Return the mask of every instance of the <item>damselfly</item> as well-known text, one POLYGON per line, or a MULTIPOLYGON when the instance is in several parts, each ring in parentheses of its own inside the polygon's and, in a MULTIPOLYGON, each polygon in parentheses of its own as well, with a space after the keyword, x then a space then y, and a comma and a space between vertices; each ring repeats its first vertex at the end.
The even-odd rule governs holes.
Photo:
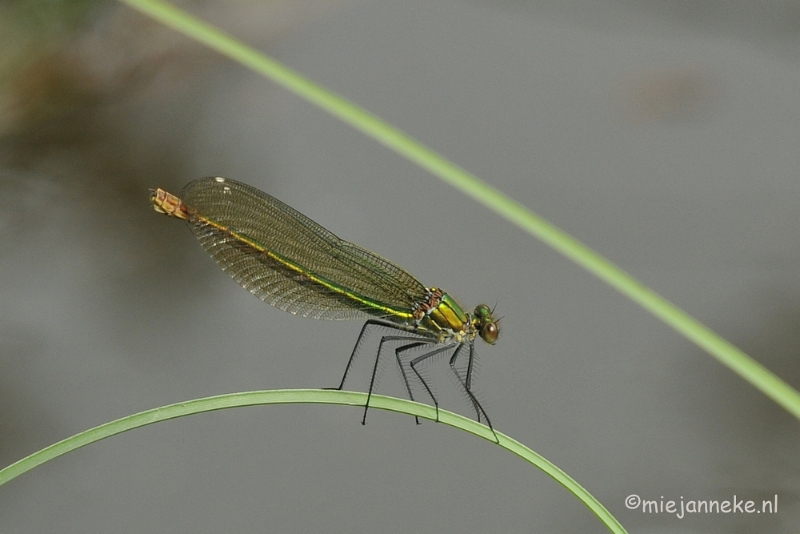
POLYGON ((433 401, 438 413, 439 402, 420 370, 420 365, 436 356, 449 355, 449 364, 475 411, 479 423, 482 419, 492 428, 489 418, 472 391, 475 355, 474 341, 478 337, 493 345, 499 336, 499 325, 490 306, 481 303, 470 314, 439 287, 426 287, 407 271, 382 257, 359 246, 342 240, 318 224, 272 196, 245 184, 221 177, 212 177, 193 181, 184 187, 179 197, 160 189, 151 191, 151 201, 156 211, 187 221, 200 243, 219 265, 246 289, 264 301, 290 313, 317 319, 366 319, 337 390, 343 388, 356 355, 371 329, 382 328, 394 333, 381 337, 373 368, 363 419, 364 424, 384 346, 393 349, 409 397, 415 401, 409 378, 416 378, 433 401), (466 367, 456 365, 460 358, 466 358, 466 367), (423 352, 409 360, 413 351, 423 352))

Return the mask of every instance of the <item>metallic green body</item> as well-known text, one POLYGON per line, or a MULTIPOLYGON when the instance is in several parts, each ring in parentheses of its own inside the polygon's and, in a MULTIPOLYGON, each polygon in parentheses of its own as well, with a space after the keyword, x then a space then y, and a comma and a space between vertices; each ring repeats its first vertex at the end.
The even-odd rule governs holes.
POLYGON ((490 340, 481 332, 484 324, 496 325, 487 306, 481 304, 486 313, 467 314, 453 298, 436 288, 427 288, 408 272, 390 261, 359 246, 343 240, 281 201, 251 186, 225 178, 215 177, 189 182, 178 198, 161 190, 153 194, 152 200, 157 211, 186 219, 201 244, 218 264, 246 289, 263 300, 282 310, 311 318, 336 320, 375 317, 389 321, 442 342, 450 339, 473 340, 478 334, 492 344, 497 334, 490 340))

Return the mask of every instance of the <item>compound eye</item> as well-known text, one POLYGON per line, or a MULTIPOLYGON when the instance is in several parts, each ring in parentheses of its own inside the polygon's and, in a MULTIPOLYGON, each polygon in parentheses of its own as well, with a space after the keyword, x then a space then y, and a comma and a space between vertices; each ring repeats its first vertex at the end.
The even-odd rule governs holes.
POLYGON ((496 342, 499 335, 499 329, 498 325, 494 322, 489 322, 483 326, 479 334, 482 339, 486 342, 490 344, 494 344, 496 342))
POLYGON ((475 308, 474 314, 479 320, 483 321, 491 315, 491 310, 486 304, 481 304, 475 308))

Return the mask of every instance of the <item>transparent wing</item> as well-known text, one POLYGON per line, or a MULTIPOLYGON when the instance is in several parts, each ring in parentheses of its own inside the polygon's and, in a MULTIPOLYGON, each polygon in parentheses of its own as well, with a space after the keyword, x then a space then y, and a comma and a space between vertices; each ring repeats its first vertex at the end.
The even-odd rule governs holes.
POLYGON ((248 185, 224 178, 207 178, 191 182, 182 190, 181 199, 188 209, 189 223, 200 243, 222 268, 246 289, 277 308, 303 316, 321 319, 353 319, 368 316, 390 317, 396 314, 386 309, 410 312, 414 305, 425 298, 427 289, 408 272, 391 262, 359 246, 342 240, 307 217, 273 197, 248 185))

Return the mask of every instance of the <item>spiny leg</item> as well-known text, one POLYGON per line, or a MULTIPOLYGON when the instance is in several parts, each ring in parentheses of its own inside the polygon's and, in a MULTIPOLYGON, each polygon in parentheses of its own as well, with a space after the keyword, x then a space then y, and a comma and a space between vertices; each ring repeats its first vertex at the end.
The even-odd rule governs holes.
MULTIPOLYGON (((408 341, 412 342, 396 349, 395 353, 410 399, 414 400, 405 369, 400 358, 402 353, 433 342, 418 337, 408 336, 384 336, 381 340, 375 359, 362 424, 365 424, 366 417, 372 392, 374 388, 380 356, 385 341, 408 341)), ((474 370, 474 347, 470 343, 468 366, 466 379, 462 378, 455 366, 456 359, 464 347, 464 343, 458 345, 450 361, 451 368, 469 397, 477 413, 479 423, 481 413, 495 436, 495 441, 499 441, 488 416, 471 390, 472 377, 474 370)), ((368 320, 364 324, 349 359, 339 387, 330 389, 342 390, 354 360, 371 327, 376 326, 398 331, 407 332, 407 329, 395 324, 379 320, 368 320)), ((430 387, 415 366, 425 360, 453 348, 453 343, 432 351, 412 360, 410 366, 433 401, 435 406, 438 422, 438 402, 430 387)))
MULTIPOLYGON (((429 344, 429 341, 419 341, 419 338, 398 336, 394 336, 391 340, 401 340, 412 341, 412 343, 398 347, 395 351, 396 360, 400 369, 408 395, 410 400, 415 401, 410 385, 405 368, 401 359, 401 354, 409 350, 412 350, 429 344)), ((416 424, 420 424, 419 417, 415 415, 415 420, 416 424)))
POLYGON ((471 394, 471 388, 474 365, 474 359, 473 344, 461 343, 454 352, 449 362, 451 369, 458 379, 464 390, 466 391, 477 417, 477 421, 481 423, 481 411, 485 415, 481 407, 476 401, 471 394), (466 374, 466 379, 462 377, 455 365, 461 352, 468 347, 470 348, 466 374))
MULTIPOLYGON (((411 341, 413 342, 402 347, 413 347, 419 344, 427 344, 424 342, 420 342, 420 337, 406 336, 383 336, 380 341, 370 382, 367 400, 365 406, 364 414, 362 420, 362 424, 365 424, 367 414, 372 393, 374 388, 380 356, 383 350, 384 343, 398 341, 411 341)), ((401 370, 409 396, 414 400, 404 369, 401 364, 401 370)), ((391 324, 377 323, 387 328, 400 331, 404 331, 403 329, 391 324)), ((418 418, 416 423, 419 423, 418 418)))
POLYGON ((469 356, 467 372, 466 381, 466 388, 471 391, 472 387, 472 381, 474 369, 474 345, 470 342, 470 352, 469 356))
POLYGON ((342 390, 354 360, 359 351, 361 344, 367 336, 368 329, 374 326, 380 326, 389 328, 393 328, 395 326, 378 320, 368 320, 363 325, 359 335, 352 351, 339 386, 335 388, 323 388, 326 389, 331 389, 342 390))
POLYGON ((455 366, 457 358, 464 346, 463 342, 455 351, 450 361, 450 367, 457 378, 468 395, 476 411, 478 418, 478 422, 480 422, 480 414, 482 413, 487 425, 493 433, 496 443, 499 443, 499 439, 486 412, 471 390, 472 375, 474 368, 474 345, 469 342, 469 357, 467 369, 467 376, 466 381, 462 378, 455 366))
POLYGON ((416 365, 428 359, 453 348, 454 344, 450 344, 435 349, 414 359, 410 362, 410 366, 428 393, 432 400, 433 400, 436 412, 436 423, 439 419, 439 406, 438 401, 432 391, 428 384, 417 369, 416 365))
POLYGON ((368 392, 368 396, 365 405, 364 413, 362 419, 362 425, 366 425, 366 418, 373 389, 377 371, 382 349, 383 339, 379 345, 378 351, 375 357, 375 362, 372 373, 368 392))

